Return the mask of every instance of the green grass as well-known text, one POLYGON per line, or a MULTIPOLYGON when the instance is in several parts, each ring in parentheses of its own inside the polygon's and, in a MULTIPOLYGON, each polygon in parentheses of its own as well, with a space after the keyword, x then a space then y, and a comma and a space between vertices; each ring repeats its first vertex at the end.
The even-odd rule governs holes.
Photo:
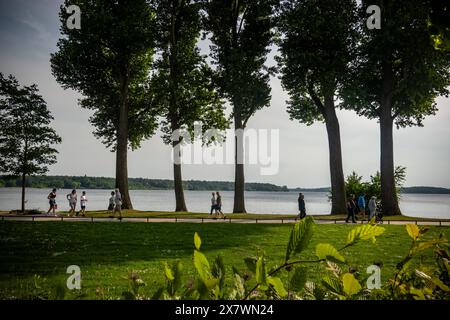
MULTIPOLYGON (((185 223, 154 223, 50 222, 21 222, 5 221, 0 223, 0 298, 30 298, 40 295, 52 298, 48 294, 56 284, 64 284, 68 276, 65 272, 69 265, 79 265, 82 273, 82 286, 81 295, 68 294, 68 298, 98 299, 119 299, 122 292, 129 289, 130 283, 128 279, 131 272, 137 272, 147 285, 141 289, 143 293, 149 296, 164 283, 163 270, 164 262, 181 261, 184 267, 185 281, 195 275, 192 262, 194 232, 199 232, 202 238, 202 250, 210 261, 219 253, 223 256, 227 269, 227 284, 231 283, 231 266, 235 266, 240 270, 245 270, 244 257, 255 255, 257 251, 263 251, 269 260, 269 267, 282 262, 292 225, 272 224, 233 224, 223 223, 207 224, 185 223)), ((344 252, 350 264, 363 273, 368 266, 378 261, 383 261, 382 278, 383 283, 392 276, 396 265, 408 251, 410 241, 404 226, 383 225, 386 231, 375 244, 368 242, 362 242, 344 252)), ((337 247, 344 246, 347 233, 354 225, 317 225, 310 247, 301 255, 304 259, 313 258, 315 244, 320 243, 330 243, 337 247)), ((319 281, 324 271, 323 266, 318 264, 308 265, 309 280, 319 281)), ((450 227, 431 227, 425 238, 437 237, 440 232, 448 239, 450 235, 450 227)), ((431 252, 427 251, 415 262, 428 265, 434 263, 431 252)))

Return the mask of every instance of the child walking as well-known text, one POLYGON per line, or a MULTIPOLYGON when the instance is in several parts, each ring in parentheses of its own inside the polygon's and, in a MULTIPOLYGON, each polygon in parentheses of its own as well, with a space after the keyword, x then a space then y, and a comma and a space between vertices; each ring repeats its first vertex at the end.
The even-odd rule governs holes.
POLYGON ((80 200, 81 211, 78 213, 81 213, 81 216, 85 217, 86 202, 88 201, 86 196, 86 192, 84 190, 82 193, 82 197, 81 195, 80 200))

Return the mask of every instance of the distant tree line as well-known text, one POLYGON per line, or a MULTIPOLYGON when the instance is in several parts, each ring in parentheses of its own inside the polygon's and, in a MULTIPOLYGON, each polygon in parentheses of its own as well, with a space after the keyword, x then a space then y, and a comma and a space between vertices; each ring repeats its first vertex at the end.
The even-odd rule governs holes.
MULTIPOLYGON (((38 175, 26 177, 25 187, 38 188, 81 189, 115 189, 115 179, 107 177, 71 176, 49 176, 38 175)), ((156 179, 134 178, 129 178, 129 188, 132 190, 174 190, 174 181, 167 179, 156 179)), ((185 190, 205 190, 234 191, 234 182, 220 181, 211 181, 187 180, 182 182, 185 190)), ((276 191, 285 192, 290 190, 285 186, 279 186, 268 183, 245 183, 245 190, 250 191, 276 191)), ((0 176, 0 187, 21 187, 22 180, 18 177, 0 176)))

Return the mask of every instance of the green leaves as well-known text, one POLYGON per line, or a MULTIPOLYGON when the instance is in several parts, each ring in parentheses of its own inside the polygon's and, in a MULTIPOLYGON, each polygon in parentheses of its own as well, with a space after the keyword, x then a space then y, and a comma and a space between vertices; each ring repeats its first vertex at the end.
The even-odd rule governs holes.
POLYGON ((266 271, 264 259, 264 256, 260 256, 262 257, 259 257, 256 263, 256 272, 255 274, 257 283, 265 285, 266 283, 266 271))
POLYGON ((334 248, 331 244, 327 244, 321 243, 316 246, 316 255, 319 259, 324 260, 324 259, 329 260, 336 262, 345 262, 345 258, 339 253, 337 249, 334 248))
POLYGON ((313 227, 314 223, 312 217, 307 217, 303 219, 295 224, 291 232, 290 237, 287 248, 286 254, 285 261, 288 261, 292 254, 299 253, 308 247, 311 238, 313 233, 313 227))
POLYGON ((194 237, 194 245, 196 249, 196 250, 200 250, 201 244, 201 239, 197 232, 195 232, 194 237))
POLYGON ((352 296, 360 292, 362 288, 361 286, 354 276, 350 273, 347 273, 342 276, 343 288, 344 293, 348 296, 352 296))
POLYGON ((299 291, 303 289, 306 283, 307 279, 307 268, 305 267, 297 267, 296 269, 295 267, 293 274, 289 280, 289 287, 295 290, 299 291))
POLYGON ((414 224, 408 224, 405 226, 408 234, 414 241, 418 239, 420 235, 420 230, 418 226, 414 224))
POLYGON ((279 298, 284 298, 286 297, 288 293, 284 287, 284 286, 280 278, 276 277, 269 277, 271 276, 267 277, 267 282, 272 289, 281 297, 279 298))
POLYGON ((376 225, 372 225, 368 224, 367 225, 359 226, 351 230, 348 235, 346 245, 348 246, 352 245, 361 240, 372 240, 372 242, 376 242, 376 237, 384 233, 385 229, 382 227, 376 225))

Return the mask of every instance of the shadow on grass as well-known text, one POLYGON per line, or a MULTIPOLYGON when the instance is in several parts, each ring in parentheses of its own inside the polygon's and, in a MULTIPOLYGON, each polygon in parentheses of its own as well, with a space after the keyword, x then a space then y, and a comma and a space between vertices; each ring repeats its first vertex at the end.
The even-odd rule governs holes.
POLYGON ((254 224, 235 224, 219 223, 209 224, 187 223, 123 223, 81 222, 74 223, 48 222, 0 222, 0 274, 31 275, 37 273, 45 275, 53 273, 72 264, 79 265, 117 265, 132 261, 152 261, 191 258, 193 251, 193 236, 196 231, 200 234, 203 242, 202 251, 239 250, 254 251, 257 246, 265 247, 265 243, 270 243, 267 235, 272 234, 271 229, 275 229, 273 233, 278 238, 271 246, 280 246, 280 250, 285 250, 285 245, 288 239, 291 226, 286 225, 254 224))

